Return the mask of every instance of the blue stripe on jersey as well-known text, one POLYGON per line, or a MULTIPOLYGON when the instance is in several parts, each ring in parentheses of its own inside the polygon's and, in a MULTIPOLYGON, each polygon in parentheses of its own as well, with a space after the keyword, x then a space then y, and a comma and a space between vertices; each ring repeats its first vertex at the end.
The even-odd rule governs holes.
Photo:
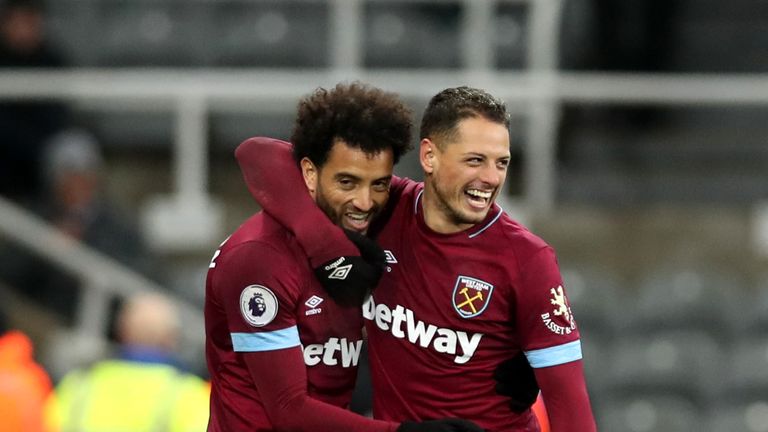
POLYGON ((530 364, 534 368, 540 368, 558 365, 582 359, 581 343, 579 339, 572 342, 547 348, 529 351, 526 351, 525 354, 530 364))
POLYGON ((231 337, 233 346, 235 352, 258 352, 275 350, 300 346, 300 341, 297 326, 287 328, 270 332, 246 333, 231 333, 231 337))

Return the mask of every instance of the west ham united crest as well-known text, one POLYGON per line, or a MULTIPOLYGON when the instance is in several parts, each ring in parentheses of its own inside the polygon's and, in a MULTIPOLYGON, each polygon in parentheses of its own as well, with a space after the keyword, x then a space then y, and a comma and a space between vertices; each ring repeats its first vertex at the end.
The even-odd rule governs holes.
POLYGON ((455 309, 460 316, 464 318, 471 318, 479 315, 485 310, 489 303, 494 287, 492 284, 475 278, 459 275, 453 293, 453 304, 455 309))
POLYGON ((261 327, 267 324, 273 320, 277 314, 278 308, 277 298, 271 290, 261 285, 250 285, 243 290, 240 297, 240 308, 243 318, 251 325, 257 327, 261 327))

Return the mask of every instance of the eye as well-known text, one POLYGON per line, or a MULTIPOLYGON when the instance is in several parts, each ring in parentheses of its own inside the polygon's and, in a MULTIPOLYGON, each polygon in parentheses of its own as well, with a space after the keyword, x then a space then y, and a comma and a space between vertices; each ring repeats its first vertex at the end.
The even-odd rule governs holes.
POLYGON ((471 157, 466 159, 467 164, 468 164, 471 166, 479 166, 483 162, 482 158, 478 157, 471 157))
POLYGON ((509 159, 505 159, 501 160, 497 163, 499 168, 505 169, 509 167, 510 161, 509 159))
POLYGON ((373 184, 373 189, 377 192, 387 192, 389 189, 390 182, 382 180, 383 181, 378 181, 373 184))
POLYGON ((345 190, 350 190, 354 188, 355 184, 353 180, 347 178, 343 178, 338 180, 338 183, 341 188, 345 190))

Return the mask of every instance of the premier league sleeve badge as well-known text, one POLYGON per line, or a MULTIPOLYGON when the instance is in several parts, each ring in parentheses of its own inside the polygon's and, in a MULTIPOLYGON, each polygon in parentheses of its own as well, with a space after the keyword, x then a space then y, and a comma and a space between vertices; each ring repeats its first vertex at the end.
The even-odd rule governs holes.
POLYGON ((270 289, 260 285, 250 285, 243 290, 240 297, 240 310, 243 317, 251 326, 258 327, 262 327, 268 324, 276 317, 278 309, 278 302, 276 297, 270 289))

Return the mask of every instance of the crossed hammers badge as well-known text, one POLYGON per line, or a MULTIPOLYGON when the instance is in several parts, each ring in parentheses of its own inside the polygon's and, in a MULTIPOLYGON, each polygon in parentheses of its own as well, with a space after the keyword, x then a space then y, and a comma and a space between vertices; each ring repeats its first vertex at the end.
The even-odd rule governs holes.
POLYGON ((455 309, 462 318, 470 318, 481 314, 486 308, 489 302, 494 286, 487 282, 471 277, 459 275, 453 293, 453 304, 455 309))

